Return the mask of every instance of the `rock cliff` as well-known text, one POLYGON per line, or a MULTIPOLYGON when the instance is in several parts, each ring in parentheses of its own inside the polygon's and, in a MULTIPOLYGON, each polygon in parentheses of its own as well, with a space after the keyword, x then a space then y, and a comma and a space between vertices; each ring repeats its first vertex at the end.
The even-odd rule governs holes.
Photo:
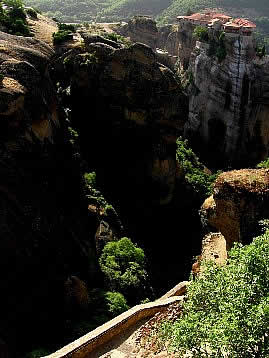
POLYGON ((62 87, 68 88, 66 100, 70 107, 72 124, 80 134, 80 144, 84 156, 96 171, 99 184, 107 197, 119 211, 128 236, 133 238, 143 246, 150 261, 150 270, 160 272, 160 261, 161 257, 167 269, 173 271, 169 283, 164 272, 154 278, 154 284, 161 294, 166 288, 176 283, 176 272, 183 274, 191 264, 186 261, 193 255, 195 234, 191 233, 188 241, 183 244, 189 250, 187 255, 183 256, 182 240, 177 239, 178 216, 183 223, 182 233, 187 229, 186 217, 191 214, 193 222, 192 229, 197 230, 199 226, 198 215, 189 212, 182 203, 188 200, 184 195, 184 189, 180 178, 181 174, 175 158, 176 138, 183 133, 184 125, 187 119, 187 99, 182 91, 179 79, 170 69, 160 63, 154 51, 146 45, 139 43, 127 46, 96 36, 81 34, 84 38, 84 45, 73 49, 53 63, 55 82, 60 82, 62 87), (165 236, 169 236, 169 245, 164 246, 159 244, 165 236), (172 246, 175 258, 169 260, 172 246))
POLYGON ((1 175, 0 192, 0 277, 1 287, 0 310, 0 338, 18 355, 18 350, 23 349, 39 339, 43 333, 51 331, 51 343, 55 332, 60 328, 64 312, 64 283, 69 275, 75 274, 86 280, 94 280, 96 269, 94 236, 97 228, 97 221, 95 215, 89 216, 81 185, 80 164, 79 160, 74 159, 63 114, 58 103, 54 86, 50 78, 48 66, 54 52, 51 47, 36 39, 19 37, 0 32, 0 70, 2 77, 0 89, 0 171, 1 175))
POLYGON ((243 169, 241 170, 226 172, 220 175, 217 179, 214 188, 214 194, 205 201, 201 209, 201 217, 205 228, 207 232, 221 232, 226 241, 227 249, 230 249, 234 242, 241 242, 245 244, 249 243, 255 235, 259 233, 258 221, 269 218, 268 198, 269 200, 269 169, 263 169, 257 170, 253 169, 243 169))
POLYGON ((153 195, 158 195, 152 199, 158 202, 171 200, 176 178, 176 162, 174 156, 175 143, 176 139, 182 132, 187 116, 187 101, 181 90, 180 82, 171 70, 157 61, 156 55, 151 48, 143 44, 137 43, 127 47, 105 39, 99 36, 84 36, 85 45, 83 49, 76 48, 67 53, 57 61, 54 66, 64 84, 64 71, 67 70, 70 75, 70 98, 72 121, 75 127, 79 129, 81 140, 81 147, 88 157, 95 151, 95 158, 91 158, 90 162, 106 172, 102 177, 110 187, 111 181, 116 185, 122 187, 128 176, 128 185, 142 186, 146 185, 153 195), (98 137, 102 132, 102 144, 98 137), (155 190, 151 187, 152 181, 156 187, 155 190), (121 175, 124 166, 124 176, 121 175), (156 189, 161 186, 162 191, 156 189))
POLYGON ((118 29, 118 32, 125 37, 129 37, 132 42, 140 42, 145 44, 151 47, 155 52, 158 39, 158 31, 157 27, 156 22, 147 16, 135 16, 126 23, 118 29))
POLYGON ((218 42, 219 33, 213 35, 208 44, 197 41, 193 50, 193 36, 185 29, 179 32, 180 39, 179 56, 183 68, 187 69, 190 82, 189 118, 185 126, 184 136, 189 139, 191 144, 211 165, 220 167, 227 166, 240 166, 254 164, 267 157, 269 148, 268 125, 267 117, 269 112, 268 89, 268 74, 269 58, 266 57, 262 60, 256 57, 254 39, 250 36, 241 36, 230 34, 226 34, 222 49, 227 53, 226 58, 218 59, 214 53, 213 44, 218 42))
MULTIPOLYGON (((154 34, 154 46, 167 51, 170 56, 177 56, 178 69, 183 79, 187 79, 189 94, 189 113, 188 120, 185 125, 184 136, 189 139, 192 147, 212 166, 221 167, 252 165, 268 157, 269 150, 268 121, 266 120, 269 108, 268 79, 269 57, 260 58, 256 56, 256 44, 253 36, 241 36, 234 34, 226 34, 223 43, 223 50, 227 55, 221 59, 217 57, 217 48, 219 44, 220 31, 215 30, 209 31, 209 39, 207 43, 198 41, 193 34, 195 28, 194 24, 187 22, 183 24, 162 26, 154 34)), ((146 41, 138 27, 134 35, 142 42, 146 41)))

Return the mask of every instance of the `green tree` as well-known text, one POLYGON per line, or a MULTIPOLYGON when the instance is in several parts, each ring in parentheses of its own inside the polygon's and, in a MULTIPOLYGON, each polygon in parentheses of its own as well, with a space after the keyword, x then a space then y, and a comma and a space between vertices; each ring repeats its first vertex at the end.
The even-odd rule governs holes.
POLYGON ((146 282, 145 257, 143 250, 134 245, 130 239, 125 237, 120 240, 107 243, 104 248, 101 256, 99 260, 101 269, 104 274, 110 289, 121 292, 130 297, 132 293, 136 290, 137 295, 143 292, 146 282))
POLYGON ((257 163, 257 168, 263 168, 268 169, 269 167, 269 158, 267 158, 267 159, 263 161, 258 164, 257 163))
POLYGON ((206 27, 200 26, 198 26, 194 29, 193 34, 199 41, 204 42, 208 42, 209 39, 208 34, 208 29, 206 27))
POLYGON ((170 349, 184 354, 190 351, 192 357, 201 358, 205 357, 212 358, 250 358, 259 357, 264 358, 269 356, 269 231, 267 230, 263 235, 257 238, 249 245, 236 244, 229 254, 227 265, 219 266, 212 262, 203 262, 203 273, 197 278, 192 280, 188 288, 187 299, 184 305, 182 317, 173 324, 166 322, 162 328, 162 337, 170 342, 170 349))
POLYGON ((176 157, 179 164, 182 169, 183 169, 186 182, 189 184, 192 189, 197 195, 199 199, 203 200, 212 194, 213 186, 215 180, 218 173, 211 175, 206 172, 204 165, 200 163, 199 159, 188 145, 188 141, 177 138, 177 144, 176 157))
POLYGON ((31 36, 30 30, 28 26, 26 18, 26 14, 21 0, 4 0, 3 3, 5 6, 0 5, 0 21, 6 30, 8 32, 12 34, 27 36, 31 36))
POLYGON ((108 310, 112 317, 114 317, 124 312, 129 309, 129 307, 125 298, 121 293, 117 292, 106 292, 105 297, 108 310))

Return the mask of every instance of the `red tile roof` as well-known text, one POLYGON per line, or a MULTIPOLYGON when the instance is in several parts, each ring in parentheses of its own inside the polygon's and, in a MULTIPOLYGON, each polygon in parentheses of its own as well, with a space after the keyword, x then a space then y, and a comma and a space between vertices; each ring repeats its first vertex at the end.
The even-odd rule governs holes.
POLYGON ((213 19, 217 18, 221 19, 228 20, 232 18, 233 17, 222 14, 218 13, 214 13, 213 15, 213 19))
POLYGON ((242 27, 256 28, 256 25, 252 22, 246 19, 240 18, 236 18, 238 19, 234 19, 233 22, 234 23, 242 27))
POLYGON ((198 21, 209 24, 212 20, 218 19, 222 21, 223 22, 225 27, 228 26, 226 27, 232 28, 230 27, 239 28, 241 27, 246 28, 256 28, 256 25, 252 22, 246 19, 240 18, 234 19, 236 20, 231 21, 232 17, 220 13, 212 12, 209 12, 205 13, 196 13, 189 16, 178 16, 178 19, 185 19, 189 20, 198 21))

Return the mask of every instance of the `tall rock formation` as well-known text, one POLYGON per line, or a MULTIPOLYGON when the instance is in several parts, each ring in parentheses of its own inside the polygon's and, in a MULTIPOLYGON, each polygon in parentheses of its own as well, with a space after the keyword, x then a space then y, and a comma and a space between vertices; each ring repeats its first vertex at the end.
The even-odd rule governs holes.
POLYGON ((0 337, 15 354, 39 339, 44 334, 53 342, 55 332, 63 321, 64 309, 64 283, 69 276, 74 274, 89 281, 94 280, 96 269, 94 237, 97 226, 95 215, 89 216, 86 203, 83 199, 79 160, 74 159, 62 111, 57 100, 55 89, 49 76, 48 65, 55 52, 48 45, 33 38, 26 38, 10 35, 0 32, 0 71, 2 76, 0 90, 0 179, 0 278, 1 286, 0 309, 0 337))
POLYGON ((84 46, 75 48, 54 62, 55 80, 68 88, 67 100, 70 104, 72 125, 80 132, 80 141, 83 154, 96 171, 98 183, 115 207, 119 208, 124 225, 127 229, 127 234, 143 247, 150 261, 150 270, 156 273, 153 285, 162 293, 166 288, 176 283, 179 274, 183 278, 191 270, 189 258, 196 254, 192 240, 196 236, 188 233, 190 239, 183 243, 177 236, 178 216, 182 222, 181 231, 187 230, 187 216, 192 215, 193 222, 192 229, 199 229, 199 216, 190 212, 181 204, 186 202, 184 187, 180 181, 180 172, 175 158, 176 140, 183 132, 184 125, 187 119, 187 99, 182 91, 179 79, 170 69, 160 63, 154 51, 149 47, 140 43, 136 43, 128 47, 101 37, 82 34, 84 38, 84 46), (160 267, 160 259, 171 274, 169 282, 164 271, 160 267), (169 245, 161 244, 164 237, 169 238, 169 245), (188 255, 184 251, 183 246, 187 247, 188 255), (171 258, 171 250, 176 257, 171 258), (68 74, 70 82, 66 80, 68 74))
POLYGON ((212 165, 217 167, 253 164, 266 158, 269 153, 269 125, 267 120, 269 113, 269 85, 268 78, 269 58, 258 59, 255 50, 256 45, 253 36, 241 36, 234 34, 226 34, 221 43, 219 39, 220 33, 209 34, 209 43, 203 43, 196 41, 195 47, 192 52, 193 36, 185 30, 184 41, 187 47, 182 43, 179 50, 179 57, 185 70, 189 61, 187 72, 190 84, 189 117, 185 126, 184 135, 196 151, 212 165), (223 58, 218 57, 217 47, 222 46, 222 51, 226 51, 227 55, 223 58), (190 51, 192 51, 190 57, 188 57, 190 51))
POLYGON ((182 134, 187 115, 187 101, 181 90, 180 83, 177 78, 171 70, 158 62, 156 55, 150 47, 139 43, 126 47, 98 36, 84 36, 85 48, 74 50, 60 58, 54 66, 64 81, 64 70, 70 71, 70 99, 72 118, 74 124, 80 132, 81 144, 85 154, 94 167, 99 168, 104 173, 99 175, 106 183, 105 187, 110 187, 113 183, 122 190, 132 182, 138 191, 138 187, 148 188, 152 196, 152 200, 158 203, 171 201, 173 197, 176 175, 176 161, 174 155, 176 137, 182 134), (94 150, 95 156, 90 155, 94 150))
POLYGON ((244 245, 250 243, 253 237, 259 233, 259 228, 258 221, 269 218, 269 210, 268 206, 269 192, 269 169, 244 169, 222 173, 215 182, 213 195, 206 200, 202 206, 200 213, 206 231, 210 233, 219 232, 223 235, 226 241, 227 249, 230 249, 234 242, 242 242, 244 245))
POLYGON ((155 52, 158 39, 158 31, 156 23, 153 19, 148 16, 134 16, 126 23, 117 30, 122 35, 129 38, 133 42, 140 42, 145 44, 151 47, 155 52))

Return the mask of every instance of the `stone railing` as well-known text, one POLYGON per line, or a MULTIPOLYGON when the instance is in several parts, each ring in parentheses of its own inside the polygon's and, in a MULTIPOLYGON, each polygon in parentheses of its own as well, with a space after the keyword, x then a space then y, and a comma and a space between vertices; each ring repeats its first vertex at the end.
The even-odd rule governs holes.
POLYGON ((173 289, 156 301, 145 304, 138 305, 125 312, 99 327, 59 350, 54 353, 43 358, 85 358, 96 349, 109 342, 143 319, 153 317, 157 312, 161 312, 171 304, 177 302, 182 304, 183 296, 179 295, 185 293, 186 289, 186 282, 182 282, 173 289))

